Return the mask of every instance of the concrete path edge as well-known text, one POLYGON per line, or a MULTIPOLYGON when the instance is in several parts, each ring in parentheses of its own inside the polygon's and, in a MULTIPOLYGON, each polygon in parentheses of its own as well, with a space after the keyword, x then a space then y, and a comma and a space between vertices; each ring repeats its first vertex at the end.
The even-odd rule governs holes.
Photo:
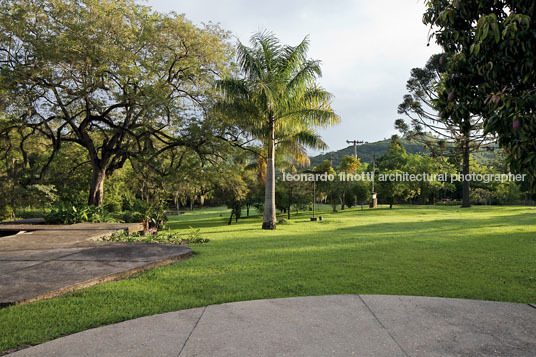
POLYGON ((12 356, 145 356, 149 355, 168 356, 327 356, 482 356, 533 356, 536 349, 536 310, 527 304, 425 297, 373 295, 331 295, 247 301, 221 304, 149 316, 88 330, 15 352, 12 356))

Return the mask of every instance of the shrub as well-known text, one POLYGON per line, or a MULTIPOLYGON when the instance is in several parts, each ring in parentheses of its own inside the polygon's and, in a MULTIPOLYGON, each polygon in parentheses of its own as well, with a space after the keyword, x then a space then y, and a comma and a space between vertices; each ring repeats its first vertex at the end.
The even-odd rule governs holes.
POLYGON ((46 214, 50 212, 50 208, 44 208, 24 207, 20 207, 15 210, 15 216, 18 218, 26 219, 35 218, 43 218, 46 214))
POLYGON ((122 207, 122 203, 117 201, 113 201, 104 205, 104 208, 109 212, 120 212, 122 207))
POLYGON ((61 205, 52 209, 45 217, 46 222, 52 224, 70 224, 86 222, 91 222, 95 223, 104 222, 118 222, 120 221, 114 218, 102 207, 89 206, 61 205))
POLYGON ((134 211, 127 211, 116 215, 116 218, 123 221, 127 223, 138 223, 142 222, 144 218, 144 214, 140 212, 134 211))
POLYGON ((446 198, 448 199, 444 199, 440 202, 436 202, 435 205, 442 206, 456 206, 461 205, 461 201, 454 199, 446 198))
POLYGON ((208 243, 210 239, 203 238, 200 236, 199 229, 196 230, 192 228, 191 229, 195 231, 194 233, 190 232, 187 239, 183 239, 178 232, 158 232, 154 231, 154 233, 145 235, 138 233, 129 234, 127 231, 123 231, 104 238, 105 241, 118 242, 139 242, 150 243, 173 244, 177 245, 192 244, 197 244, 208 243))
POLYGON ((472 204, 481 205, 488 205, 492 203, 493 194, 494 193, 490 191, 485 189, 479 188, 475 188, 471 191, 470 195, 471 201, 472 204))
POLYGON ((142 221, 144 224, 146 231, 150 228, 165 229, 168 218, 165 213, 164 205, 158 206, 149 206, 144 212, 142 221))

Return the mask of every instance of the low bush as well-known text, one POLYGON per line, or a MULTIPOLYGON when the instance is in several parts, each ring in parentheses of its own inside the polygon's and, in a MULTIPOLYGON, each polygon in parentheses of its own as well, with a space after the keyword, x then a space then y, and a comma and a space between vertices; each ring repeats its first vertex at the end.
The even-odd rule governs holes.
POLYGON ((134 211, 126 211, 114 215, 115 218, 127 223, 138 223, 142 222, 144 218, 144 214, 142 212, 134 211))
POLYGON ((151 229, 148 234, 135 233, 131 234, 125 231, 120 232, 104 238, 102 240, 113 242, 138 242, 151 243, 172 244, 179 245, 208 243, 209 239, 201 237, 199 230, 194 230, 192 227, 193 232, 191 231, 187 236, 187 238, 182 238, 178 232, 158 232, 151 229))
POLYGON ((86 222, 98 223, 103 222, 111 222, 116 223, 121 221, 115 218, 102 207, 88 206, 61 205, 54 208, 44 217, 47 223, 52 224, 70 224, 86 222))
POLYGON ((461 205, 461 201, 460 201, 453 199, 445 199, 439 202, 436 202, 435 205, 440 206, 456 206, 461 205))
POLYGON ((43 208, 25 207, 21 207, 16 209, 15 210, 15 216, 18 218, 25 219, 38 218, 42 218, 50 212, 50 208, 43 208))

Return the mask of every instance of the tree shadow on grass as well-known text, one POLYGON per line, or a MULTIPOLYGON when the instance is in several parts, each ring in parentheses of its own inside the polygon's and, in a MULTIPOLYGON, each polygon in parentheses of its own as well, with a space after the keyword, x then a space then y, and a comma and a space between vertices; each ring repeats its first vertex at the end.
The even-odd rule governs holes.
MULTIPOLYGON (((395 242, 402 242, 406 239, 416 240, 445 241, 459 238, 464 239, 481 238, 486 236, 495 237, 499 236, 508 238, 515 237, 536 238, 536 232, 516 231, 511 228, 518 226, 525 229, 532 227, 536 228, 536 222, 532 213, 522 213, 514 215, 495 216, 490 218, 481 218, 475 217, 461 218, 457 217, 424 221, 394 222, 363 224, 341 227, 330 225, 328 230, 314 231, 287 231, 261 232, 260 228, 245 224, 242 228, 235 227, 231 230, 212 231, 208 234, 225 233, 233 236, 216 243, 224 250, 244 249, 244 239, 248 239, 247 250, 266 249, 267 240, 283 248, 287 247, 316 246, 335 242, 343 245, 376 242, 383 240, 391 240, 395 242), (248 236, 248 232, 256 233, 248 236), (502 231, 502 226, 506 231, 502 231)), ((294 227, 304 226, 309 222, 297 222, 294 227)))
MULTIPOLYGON (((376 234, 381 233, 398 234, 402 236, 406 234, 427 233, 445 233, 458 231, 462 234, 464 230, 478 228, 494 228, 520 226, 536 226, 536 214, 528 212, 481 218, 477 214, 466 218, 455 216, 451 218, 424 220, 418 219, 429 215, 427 214, 417 216, 411 221, 364 224, 362 220, 366 219, 367 215, 356 215, 355 219, 360 221, 355 226, 336 228, 336 223, 328 219, 314 224, 330 225, 335 235, 345 232, 355 232, 361 235, 368 233, 376 234)), ((261 232, 260 224, 261 220, 257 216, 259 227, 250 224, 254 218, 233 222, 231 226, 226 225, 228 221, 215 218, 203 219, 196 219, 174 223, 171 229, 186 229, 190 226, 197 228, 203 228, 228 227, 228 228, 209 232, 210 234, 233 233, 242 234, 246 232, 261 232)), ((309 224, 306 213, 293 217, 290 222, 294 225, 309 224)), ((281 236, 275 230, 275 234, 270 235, 270 238, 277 238, 281 236)), ((285 231, 282 235, 295 235, 295 231, 291 234, 285 231)), ((266 239, 265 235, 251 238, 266 239)), ((353 212, 344 212, 346 217, 353 212)), ((311 231, 311 235, 318 234, 311 231)), ((336 214, 330 218, 336 218, 336 214)))
POLYGON ((198 228, 209 228, 222 226, 227 225, 228 218, 222 217, 214 217, 210 218, 198 218, 186 219, 174 221, 168 221, 167 225, 168 225, 170 229, 188 229, 189 227, 198 228))
POLYGON ((511 227, 516 226, 523 227, 536 226, 536 215, 532 213, 522 213, 518 214, 512 215, 495 216, 491 218, 479 218, 477 217, 463 218, 456 217, 444 219, 428 220, 421 221, 417 220, 406 222, 391 222, 367 224, 335 229, 339 232, 344 231, 355 231, 362 234, 367 232, 376 233, 380 232, 391 233, 411 233, 440 232, 463 231, 468 229, 481 228, 483 229, 490 228, 511 227))

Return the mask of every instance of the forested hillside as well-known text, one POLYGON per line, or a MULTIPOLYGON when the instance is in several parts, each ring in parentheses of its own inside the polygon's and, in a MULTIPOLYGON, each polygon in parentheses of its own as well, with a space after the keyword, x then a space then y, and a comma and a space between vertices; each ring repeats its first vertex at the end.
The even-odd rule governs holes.
MULTIPOLYGON (((361 162, 371 163, 374 154, 377 158, 384 155, 387 151, 390 144, 390 140, 386 139, 385 140, 369 143, 361 144, 357 146, 358 158, 359 156, 361 162)), ((341 158, 347 155, 354 156, 354 149, 353 144, 343 149, 333 152, 329 152, 318 156, 310 157, 311 163, 311 168, 321 163, 325 160, 333 160, 332 167, 337 167, 340 163, 341 158)), ((408 140, 401 140, 402 145, 406 150, 407 152, 411 154, 425 151, 422 144, 406 141, 408 140)))
MULTIPOLYGON (((378 158, 384 155, 387 151, 391 141, 387 139, 385 140, 369 143, 361 144, 357 146, 357 152, 361 162, 371 163, 374 154, 378 158)), ((311 167, 316 166, 326 160, 333 160, 332 166, 337 167, 339 166, 341 158, 347 155, 354 156, 354 149, 353 144, 340 150, 310 157, 311 167)), ((489 165, 491 162, 496 161, 495 158, 500 151, 492 152, 483 149, 472 154, 474 160, 479 164, 489 165)), ((409 154, 420 153, 426 152, 426 150, 422 144, 401 139, 402 146, 403 146, 409 154)))

